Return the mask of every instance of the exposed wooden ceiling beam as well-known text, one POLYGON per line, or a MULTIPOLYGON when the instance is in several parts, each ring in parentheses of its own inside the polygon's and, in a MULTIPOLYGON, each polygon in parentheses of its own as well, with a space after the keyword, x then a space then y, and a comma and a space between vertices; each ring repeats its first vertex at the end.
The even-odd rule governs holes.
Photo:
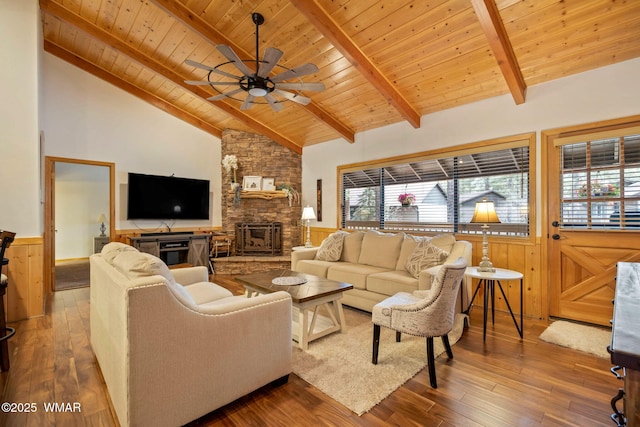
POLYGON ((326 38, 345 56, 355 68, 359 70, 362 74, 409 123, 415 128, 420 128, 420 115, 378 68, 370 60, 322 7, 314 0, 289 0, 322 34, 326 38))
POLYGON ((190 113, 181 109, 166 101, 148 92, 141 89, 93 64, 92 64, 61 47, 45 39, 44 44, 44 50, 49 53, 123 90, 174 116, 219 138, 222 138, 222 130, 204 121, 190 113))
POLYGON ((471 0, 473 7, 491 48, 500 68, 516 104, 521 104, 525 102, 526 92, 527 87, 503 23, 498 9, 494 0, 471 0))
MULTIPOLYGON (((96 39, 112 47, 121 53, 190 92, 204 99, 211 96, 210 92, 200 87, 195 87, 184 83, 185 77, 166 67, 162 64, 149 57, 91 23, 76 15, 64 7, 50 0, 40 0, 40 6, 42 10, 72 25, 96 39)), ((226 103, 222 102, 212 105, 253 129, 257 132, 292 150, 298 154, 302 154, 302 147, 279 133, 226 103)))
MULTIPOLYGON (((196 32, 206 40, 208 40, 214 44, 223 44, 229 46, 241 57, 252 58, 254 54, 245 51, 240 47, 234 43, 204 20, 195 14, 182 3, 176 0, 150 0, 155 4, 184 25, 196 32)), ((317 105, 312 102, 304 107, 307 111, 333 129, 348 141, 352 143, 355 141, 355 134, 353 130, 349 128, 317 105)))

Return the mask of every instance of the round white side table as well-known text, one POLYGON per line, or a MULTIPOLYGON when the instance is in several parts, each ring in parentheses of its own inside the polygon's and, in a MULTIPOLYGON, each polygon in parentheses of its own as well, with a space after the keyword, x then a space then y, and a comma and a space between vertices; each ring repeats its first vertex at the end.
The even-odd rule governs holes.
POLYGON ((483 340, 486 340, 487 315, 489 305, 491 305, 492 323, 494 323, 495 315, 495 285, 497 284, 506 304, 520 337, 523 338, 523 274, 517 271, 499 268, 495 268, 495 272, 484 272, 478 271, 478 267, 473 266, 466 269, 465 275, 472 278, 479 279, 479 281, 469 305, 465 313, 468 314, 481 287, 483 288, 484 299, 483 314, 483 340), (505 293, 501 284, 501 280, 520 280, 520 323, 518 323, 505 293))

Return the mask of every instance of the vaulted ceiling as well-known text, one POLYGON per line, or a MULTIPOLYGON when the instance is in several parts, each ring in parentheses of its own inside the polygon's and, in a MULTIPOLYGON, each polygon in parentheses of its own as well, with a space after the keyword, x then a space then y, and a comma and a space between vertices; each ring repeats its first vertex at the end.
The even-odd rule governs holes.
POLYGON ((527 103, 527 87, 640 56, 640 0, 217 0, 40 0, 46 51, 218 137, 228 128, 260 133, 300 154, 302 147, 340 138, 353 143, 356 133, 402 121, 418 129, 422 115, 509 93, 515 104, 527 103), (266 21, 260 27, 260 59, 268 46, 285 52, 277 66, 282 70, 313 62, 320 70, 300 78, 305 82, 324 82, 325 91, 301 93, 312 100, 307 106, 283 100, 281 112, 274 112, 266 102, 242 111, 242 100, 209 101, 205 99, 218 94, 214 87, 186 85, 185 80, 207 80, 207 71, 184 62, 190 60, 214 67, 229 61, 215 46, 228 45, 251 69, 256 49, 254 11, 263 15, 266 21))

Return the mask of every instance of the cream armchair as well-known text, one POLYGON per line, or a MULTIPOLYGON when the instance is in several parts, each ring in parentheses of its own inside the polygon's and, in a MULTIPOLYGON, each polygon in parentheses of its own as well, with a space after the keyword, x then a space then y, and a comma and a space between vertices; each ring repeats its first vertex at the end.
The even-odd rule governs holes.
POLYGON ((226 289, 208 282, 207 267, 198 267, 170 270, 158 258, 142 253, 127 245, 109 243, 102 252, 91 256, 90 318, 91 344, 104 378, 115 411, 122 426, 172 426, 183 425, 272 382, 285 382, 291 370, 291 300, 287 292, 278 292, 249 299, 242 296, 234 296, 226 289))
POLYGON ((426 337, 427 354, 430 383, 433 388, 437 388, 436 374, 434 363, 434 337, 441 337, 448 357, 452 360, 453 356, 447 335, 453 328, 456 309, 456 297, 466 269, 466 262, 465 258, 459 258, 455 263, 442 265, 430 290, 422 291, 416 291, 412 294, 400 292, 375 305, 372 312, 373 330, 373 346, 372 363, 377 364, 380 335, 380 327, 383 326, 396 331, 396 341, 400 342, 402 332, 414 336, 426 337))

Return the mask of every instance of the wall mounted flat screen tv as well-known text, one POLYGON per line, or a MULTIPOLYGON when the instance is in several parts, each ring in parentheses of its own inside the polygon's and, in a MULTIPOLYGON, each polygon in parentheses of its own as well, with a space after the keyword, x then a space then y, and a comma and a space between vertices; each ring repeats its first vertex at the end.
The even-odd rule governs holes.
POLYGON ((188 220, 200 220, 209 219, 209 195, 210 181, 204 180, 187 178, 128 173, 128 191, 127 198, 128 202, 127 215, 128 220, 156 219, 161 220, 175 219, 188 220))

